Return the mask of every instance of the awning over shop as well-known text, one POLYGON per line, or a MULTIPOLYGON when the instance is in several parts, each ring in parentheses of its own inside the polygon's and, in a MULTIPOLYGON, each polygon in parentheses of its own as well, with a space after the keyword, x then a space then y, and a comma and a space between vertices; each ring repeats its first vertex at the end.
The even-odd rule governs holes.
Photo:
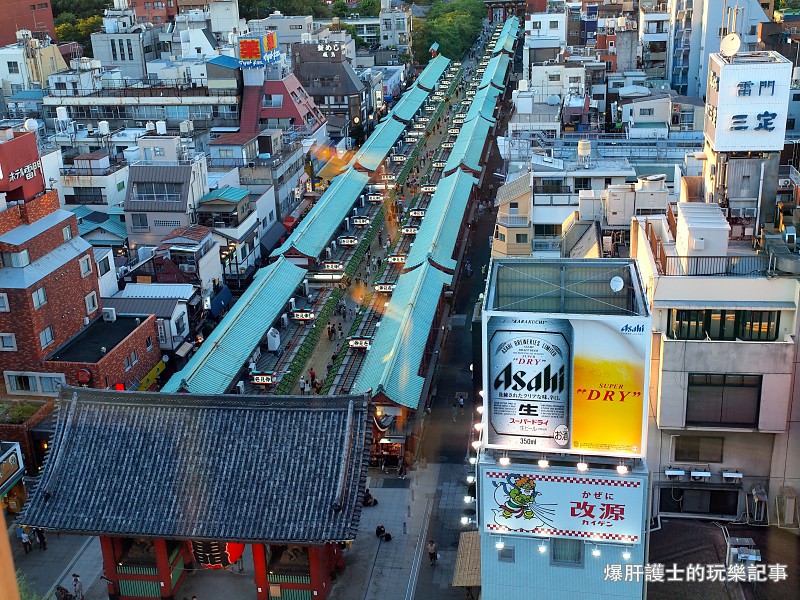
POLYGON ((287 235, 287 230, 283 223, 277 221, 264 233, 260 241, 264 251, 261 253, 267 256, 283 236, 287 235))
POLYGON ((481 587, 480 549, 480 533, 477 531, 461 531, 452 583, 452 587, 481 587))
POLYGON ((175 352, 176 356, 183 358, 185 358, 191 350, 193 346, 193 344, 187 341, 182 343, 175 352))

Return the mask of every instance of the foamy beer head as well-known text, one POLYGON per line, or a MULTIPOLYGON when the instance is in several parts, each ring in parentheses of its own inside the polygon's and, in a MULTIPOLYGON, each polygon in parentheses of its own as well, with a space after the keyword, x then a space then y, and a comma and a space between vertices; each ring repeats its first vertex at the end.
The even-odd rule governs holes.
POLYGON ((626 334, 625 326, 620 329, 619 322, 581 321, 576 327, 576 344, 573 362, 572 442, 574 449, 607 452, 641 453, 645 371, 645 354, 643 344, 647 339, 647 333, 642 330, 629 328, 630 335, 626 334))

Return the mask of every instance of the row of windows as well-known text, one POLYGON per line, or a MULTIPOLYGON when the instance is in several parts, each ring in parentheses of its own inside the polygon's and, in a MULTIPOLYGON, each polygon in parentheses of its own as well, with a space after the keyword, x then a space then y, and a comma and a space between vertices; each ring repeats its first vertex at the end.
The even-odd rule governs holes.
POLYGON ((6 390, 10 393, 54 395, 58 393, 59 387, 65 384, 65 378, 63 374, 51 373, 37 373, 5 371, 4 376, 6 390))
MULTIPOLYGON (((0 253, 0 267, 24 268, 30 264, 30 255, 28 249, 24 249, 18 252, 6 252, 0 253)), ((73 238, 71 227, 69 225, 62 227, 62 233, 64 241, 68 241, 73 238)))
POLYGON ((779 333, 780 311, 722 310, 694 310, 672 309, 669 314, 668 333, 671 338, 686 340, 700 340, 704 339, 719 340, 772 341, 777 339, 779 333))
POLYGON ((112 57, 113 61, 125 61, 125 50, 123 46, 123 41, 127 41, 127 49, 128 59, 126 60, 132 61, 134 60, 132 42, 130 39, 124 40, 116 40, 112 38, 109 40, 111 49, 112 57), (116 42, 119 44, 119 60, 118 57, 116 42))
MULTIPOLYGON (((521 244, 528 244, 528 234, 516 233, 514 243, 521 244)), ((502 242, 506 242, 506 234, 498 229, 495 234, 495 238, 502 242)))
MULTIPOLYGON (((548 541, 550 552, 550 564, 554 566, 583 567, 586 543, 582 540, 572 539, 553 538, 548 541)), ((515 562, 515 548, 512 546, 506 546, 498 551, 498 560, 502 562, 515 562)))
MULTIPOLYGON (((18 350, 15 333, 0 333, 0 351, 14 351, 18 350)), ((44 349, 51 345, 54 341, 54 332, 52 326, 48 326, 39 333, 40 347, 44 349)), ((98 304, 96 292, 91 291, 84 299, 86 314, 90 315, 98 309, 98 304)), ((32 295, 35 308, 39 308, 47 303, 46 293, 44 288, 38 288, 32 295)), ((4 300, 7 307, 7 296, 4 300)), ((1 295, 6 297, 6 294, 1 295)))

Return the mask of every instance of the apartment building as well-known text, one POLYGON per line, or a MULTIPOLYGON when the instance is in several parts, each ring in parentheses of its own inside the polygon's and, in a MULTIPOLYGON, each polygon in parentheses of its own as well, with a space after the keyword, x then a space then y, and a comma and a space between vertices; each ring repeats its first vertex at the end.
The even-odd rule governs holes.
POLYGON ((140 382, 159 362, 161 356, 154 344, 156 332, 154 319, 117 319, 115 312, 103 309, 95 260, 91 245, 79 237, 75 215, 60 208, 58 194, 53 189, 46 192, 34 132, 6 130, 0 131, 0 162, 5 172, 0 182, 0 250, 2 257, 0 277, 0 369, 3 373, 2 391, 14 395, 55 396, 63 383, 103 388, 120 386, 124 389, 137 389, 140 382))

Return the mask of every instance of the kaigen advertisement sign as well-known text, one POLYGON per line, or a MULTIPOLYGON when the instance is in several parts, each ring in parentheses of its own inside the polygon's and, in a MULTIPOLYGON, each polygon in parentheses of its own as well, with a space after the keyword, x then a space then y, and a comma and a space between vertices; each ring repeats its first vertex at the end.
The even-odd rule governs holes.
POLYGON ((489 447, 535 451, 552 451, 623 456, 642 456, 644 451, 647 379, 650 333, 649 317, 631 316, 542 314, 532 313, 501 314, 484 313, 484 395, 486 406, 483 418, 484 443, 489 447))
POLYGON ((642 541, 643 515, 642 511, 645 503, 646 479, 634 475, 618 476, 597 476, 583 475, 576 472, 537 472, 531 469, 519 468, 500 469, 488 466, 481 474, 481 521, 486 534, 510 533, 542 537, 567 538, 636 544, 642 541))

